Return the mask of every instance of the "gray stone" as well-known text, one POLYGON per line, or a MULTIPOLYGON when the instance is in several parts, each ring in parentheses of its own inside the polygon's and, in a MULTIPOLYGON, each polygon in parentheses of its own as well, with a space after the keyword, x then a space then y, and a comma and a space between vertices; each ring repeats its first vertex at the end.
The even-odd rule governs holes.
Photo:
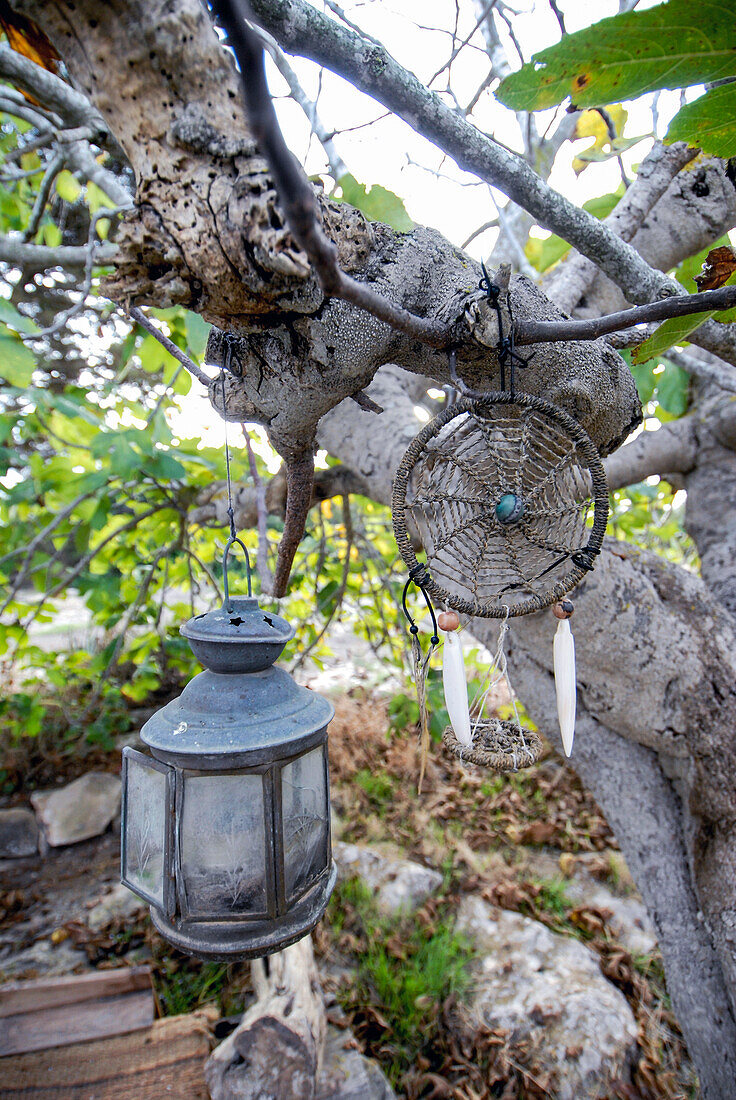
POLYGON ((646 955, 651 953, 657 945, 656 933, 643 903, 636 897, 620 897, 603 885, 595 883, 585 883, 578 879, 566 886, 566 892, 571 899, 592 908, 609 911, 608 926, 615 939, 628 951, 633 955, 646 955))
POLYGON ((0 958, 0 981, 45 975, 54 976, 90 969, 85 951, 76 949, 68 940, 56 945, 49 939, 39 940, 27 947, 0 958))
POLYGON ((118 919, 132 919, 148 908, 148 904, 122 884, 117 884, 91 908, 87 916, 87 924, 92 931, 100 931, 118 919))
POLYGON ((332 848, 340 879, 359 876, 368 888, 374 892, 378 908, 385 913, 409 912, 417 908, 442 884, 443 878, 439 872, 410 860, 388 857, 371 848, 337 841, 332 848))
POLYGON ((528 1069, 552 1074, 554 1094, 560 1100, 590 1100, 609 1094, 610 1081, 626 1076, 635 1051, 637 1025, 631 1009, 622 994, 602 976, 596 955, 579 941, 554 934, 543 924, 512 912, 493 908, 479 897, 466 897, 459 908, 457 928, 471 936, 482 956, 475 965, 472 998, 469 1007, 470 1024, 479 1022, 509 1031, 511 1040, 523 1042, 528 1052, 528 1069))
POLYGON ((0 810, 0 858, 20 858, 37 854, 39 834, 38 826, 35 816, 30 809, 20 807, 0 810))
POLYGON ((315 1100, 396 1100, 396 1095, 377 1062, 363 1055, 354 1046, 355 1041, 349 1029, 342 1030, 330 1025, 327 1030, 322 1067, 316 1083, 315 1100))
POLYGON ((31 800, 50 846, 55 847, 70 844, 103 834, 118 812, 121 798, 121 783, 118 777, 108 773, 90 772, 60 789, 32 794, 31 800))

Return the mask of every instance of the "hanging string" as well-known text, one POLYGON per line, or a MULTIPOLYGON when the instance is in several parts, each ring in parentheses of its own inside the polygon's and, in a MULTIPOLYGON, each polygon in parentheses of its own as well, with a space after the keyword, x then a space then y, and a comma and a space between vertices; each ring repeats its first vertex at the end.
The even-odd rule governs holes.
MULTIPOLYGON (((227 514, 229 519, 230 531, 230 539, 234 541, 237 537, 237 534, 234 521, 234 511, 232 497, 231 468, 226 413, 226 395, 225 384, 226 370, 222 370, 221 381, 223 409, 224 431, 228 504, 227 514)), ((229 343, 226 347, 226 357, 229 357, 229 343)))
MULTIPOLYGON (((515 693, 509 676, 507 660, 505 652, 505 641, 509 626, 509 606, 505 604, 505 615, 500 625, 496 649, 488 671, 470 706, 471 715, 477 707, 477 713, 472 730, 473 741, 482 721, 486 702, 491 691, 501 680, 505 681, 509 695, 517 729, 523 750, 528 748, 519 716, 515 693)), ((514 766, 516 769, 517 763, 514 751, 514 766)))
POLYGON ((410 572, 404 588, 402 598, 402 609, 410 625, 412 664, 412 671, 416 689, 419 712, 420 734, 420 773, 418 783, 418 793, 421 793, 430 744, 430 736, 426 684, 430 664, 435 648, 439 643, 438 628, 434 609, 428 593, 422 582, 426 574, 426 567, 420 563, 410 572), (419 629, 407 606, 407 599, 409 588, 413 584, 421 591, 432 620, 433 631, 427 653, 423 654, 418 637, 419 629))

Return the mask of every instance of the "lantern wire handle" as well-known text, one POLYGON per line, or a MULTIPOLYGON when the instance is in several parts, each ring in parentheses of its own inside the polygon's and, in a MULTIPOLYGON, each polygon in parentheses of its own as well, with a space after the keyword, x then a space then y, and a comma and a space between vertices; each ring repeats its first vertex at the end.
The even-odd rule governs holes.
POLYGON ((236 543, 243 549, 245 555, 247 571, 247 579, 248 597, 252 597, 251 568, 249 554, 245 545, 240 538, 236 535, 230 537, 227 542, 224 550, 222 562, 223 568, 223 607, 227 613, 232 611, 230 604, 228 573, 228 558, 231 547, 236 543))

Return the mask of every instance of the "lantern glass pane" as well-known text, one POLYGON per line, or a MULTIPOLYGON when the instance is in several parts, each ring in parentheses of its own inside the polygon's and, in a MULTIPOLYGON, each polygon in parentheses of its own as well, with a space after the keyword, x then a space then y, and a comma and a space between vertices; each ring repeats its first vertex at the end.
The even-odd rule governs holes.
POLYGON ((282 810, 283 818, 285 887, 287 903, 304 890, 325 868, 328 856, 329 818, 324 756, 324 747, 320 746, 286 765, 282 770, 282 810))
POLYGON ((128 756, 126 765, 124 861, 125 876, 130 886, 159 907, 163 907, 164 861, 167 803, 167 778, 166 773, 148 764, 143 756, 136 753, 128 756))
POLYGON ((183 805, 180 828, 181 864, 189 914, 226 917, 250 913, 265 913, 266 906, 264 814, 262 776, 258 774, 221 775, 187 776, 185 780, 183 805))

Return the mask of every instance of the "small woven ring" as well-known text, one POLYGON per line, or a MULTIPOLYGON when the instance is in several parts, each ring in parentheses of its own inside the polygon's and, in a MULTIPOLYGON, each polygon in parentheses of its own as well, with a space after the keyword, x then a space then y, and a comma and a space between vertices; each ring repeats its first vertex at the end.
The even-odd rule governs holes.
POLYGON ((500 772, 514 771, 532 766, 539 758, 543 748, 541 739, 537 733, 528 729, 520 730, 516 723, 493 718, 478 722, 473 733, 473 745, 469 748, 459 742, 451 725, 445 728, 442 739, 447 750, 464 762, 468 762, 500 772))
POLYGON ((598 451, 583 428, 567 413, 541 398, 521 392, 489 392, 478 398, 461 398, 443 410, 419 432, 406 451, 395 474, 392 497, 392 516, 395 537, 400 554, 410 571, 423 570, 422 584, 435 600, 471 617, 496 618, 514 617, 536 612, 552 605, 573 589, 585 576, 589 569, 574 563, 567 573, 542 594, 536 594, 515 604, 491 603, 467 599, 452 593, 436 582, 423 564, 418 562, 406 525, 406 493, 411 472, 429 441, 450 421, 460 415, 477 412, 495 405, 516 405, 536 410, 556 422, 577 445, 591 475, 594 510, 593 523, 587 545, 576 553, 592 561, 600 551, 607 524, 609 511, 608 486, 598 451))

